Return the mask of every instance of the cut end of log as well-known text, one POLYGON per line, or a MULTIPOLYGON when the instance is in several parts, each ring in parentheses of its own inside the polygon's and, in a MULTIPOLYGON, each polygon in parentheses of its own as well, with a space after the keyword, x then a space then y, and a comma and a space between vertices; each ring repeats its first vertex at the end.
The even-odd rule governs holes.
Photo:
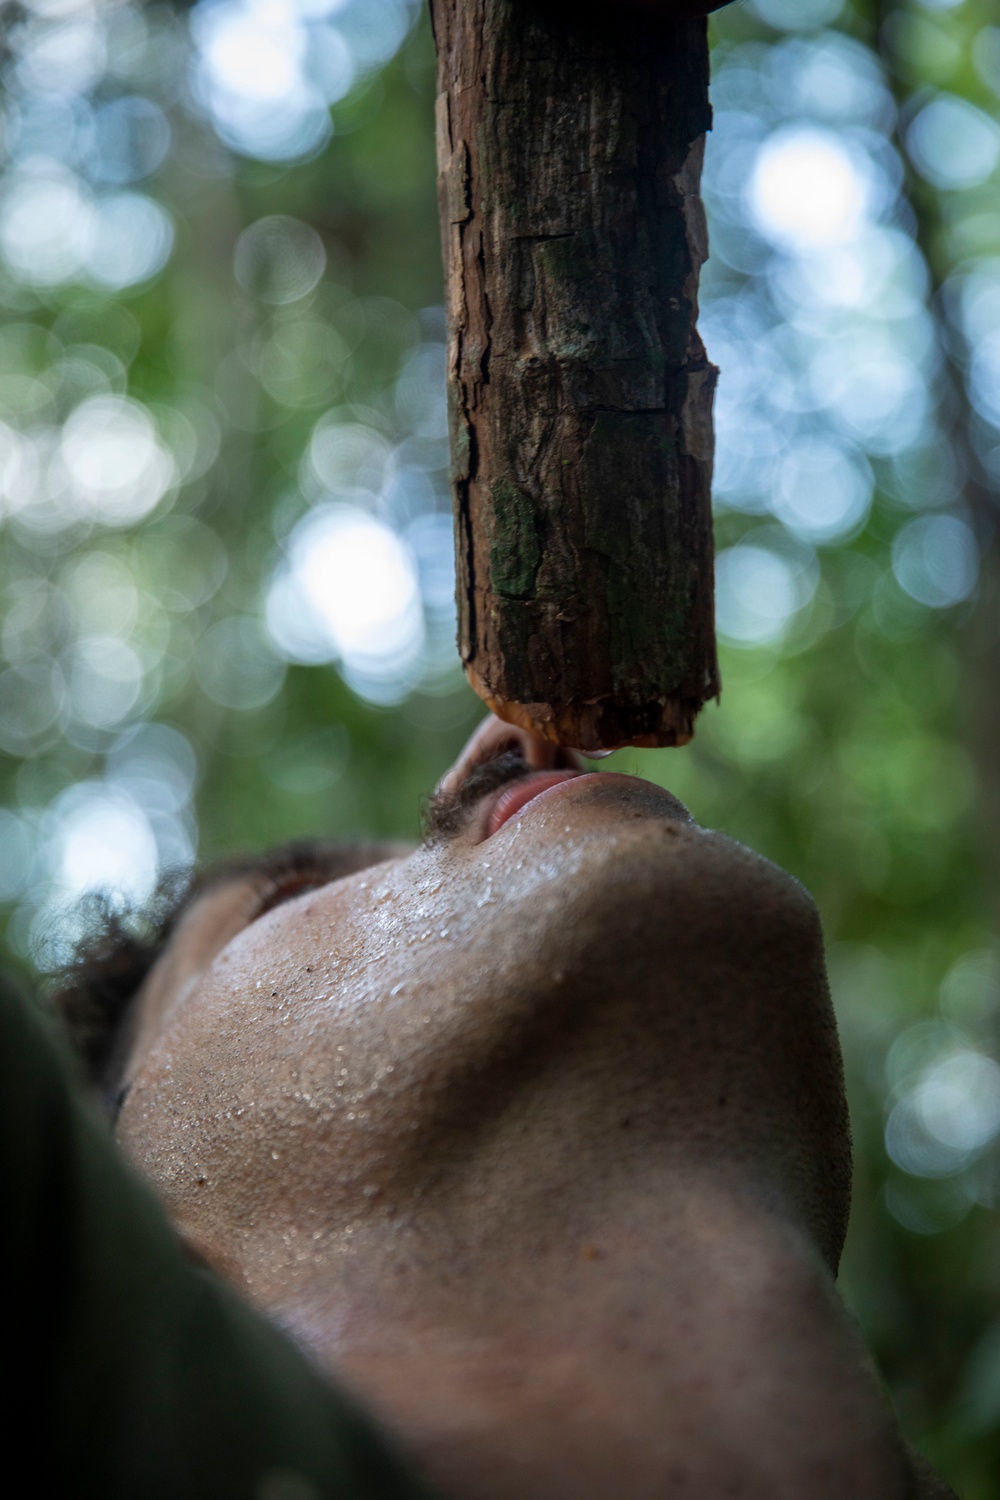
POLYGON ((628 747, 645 748, 682 747, 693 738, 695 718, 702 703, 694 700, 659 699, 643 704, 622 704, 607 700, 556 705, 542 702, 522 703, 505 699, 494 694, 474 669, 467 664, 465 670, 471 686, 493 714, 554 744, 584 752, 607 751, 628 747))

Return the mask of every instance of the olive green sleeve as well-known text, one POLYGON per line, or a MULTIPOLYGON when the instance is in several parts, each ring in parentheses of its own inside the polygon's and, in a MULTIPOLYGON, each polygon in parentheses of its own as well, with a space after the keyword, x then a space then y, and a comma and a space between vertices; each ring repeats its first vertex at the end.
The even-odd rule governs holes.
POLYGON ((216 1277, 189 1262, 152 1194, 128 1171, 104 1128, 74 1091, 71 1070, 40 1016, 0 979, 0 1293, 6 1306, 4 1337, 8 1465, 33 1479, 25 1492, 73 1496, 75 1500, 385 1500, 428 1500, 428 1492, 412 1477, 377 1427, 314 1369, 296 1346, 216 1277))

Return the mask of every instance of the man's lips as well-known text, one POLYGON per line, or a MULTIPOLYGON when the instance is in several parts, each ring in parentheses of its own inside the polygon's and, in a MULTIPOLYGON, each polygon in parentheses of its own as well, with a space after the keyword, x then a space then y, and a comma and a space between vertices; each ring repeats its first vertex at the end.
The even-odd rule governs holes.
POLYGON ((680 801, 659 785, 631 775, 607 772, 599 773, 563 769, 529 774, 502 789, 486 807, 482 838, 488 839, 530 803, 558 790, 565 782, 582 780, 599 784, 608 791, 626 790, 632 798, 640 789, 646 801, 655 806, 658 816, 666 816, 669 820, 692 823, 691 815, 680 801))
POLYGON ((487 819, 485 838, 491 837, 516 814, 537 797, 568 780, 576 779, 583 773, 569 769, 535 772, 521 778, 501 790, 492 805, 487 819))

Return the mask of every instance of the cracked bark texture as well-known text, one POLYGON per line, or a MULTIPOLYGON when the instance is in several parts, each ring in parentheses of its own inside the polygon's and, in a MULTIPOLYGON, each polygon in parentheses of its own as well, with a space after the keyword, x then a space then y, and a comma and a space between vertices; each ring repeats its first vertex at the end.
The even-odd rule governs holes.
POLYGON ((503 718, 582 750, 682 744, 690 739, 697 710, 720 689, 715 646, 711 520, 712 398, 716 375, 696 331, 698 274, 708 248, 699 184, 705 132, 710 124, 705 20, 664 24, 604 6, 605 19, 577 18, 533 0, 431 0, 438 55, 438 162, 449 335, 448 383, 461 659, 475 691, 503 718))

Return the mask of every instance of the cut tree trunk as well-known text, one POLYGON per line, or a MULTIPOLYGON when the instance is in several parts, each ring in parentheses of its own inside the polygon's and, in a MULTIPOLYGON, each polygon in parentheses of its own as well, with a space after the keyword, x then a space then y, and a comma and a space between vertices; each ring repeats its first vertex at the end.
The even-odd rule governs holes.
POLYGON ((698 274, 708 249, 699 185, 705 133, 710 123, 705 20, 662 23, 605 5, 602 21, 530 0, 430 0, 440 67, 437 108, 439 180, 449 334, 448 379, 461 658, 473 687, 498 715, 559 743, 587 750, 686 743, 701 705, 720 690, 715 644, 710 499, 714 371, 696 331, 698 274))

